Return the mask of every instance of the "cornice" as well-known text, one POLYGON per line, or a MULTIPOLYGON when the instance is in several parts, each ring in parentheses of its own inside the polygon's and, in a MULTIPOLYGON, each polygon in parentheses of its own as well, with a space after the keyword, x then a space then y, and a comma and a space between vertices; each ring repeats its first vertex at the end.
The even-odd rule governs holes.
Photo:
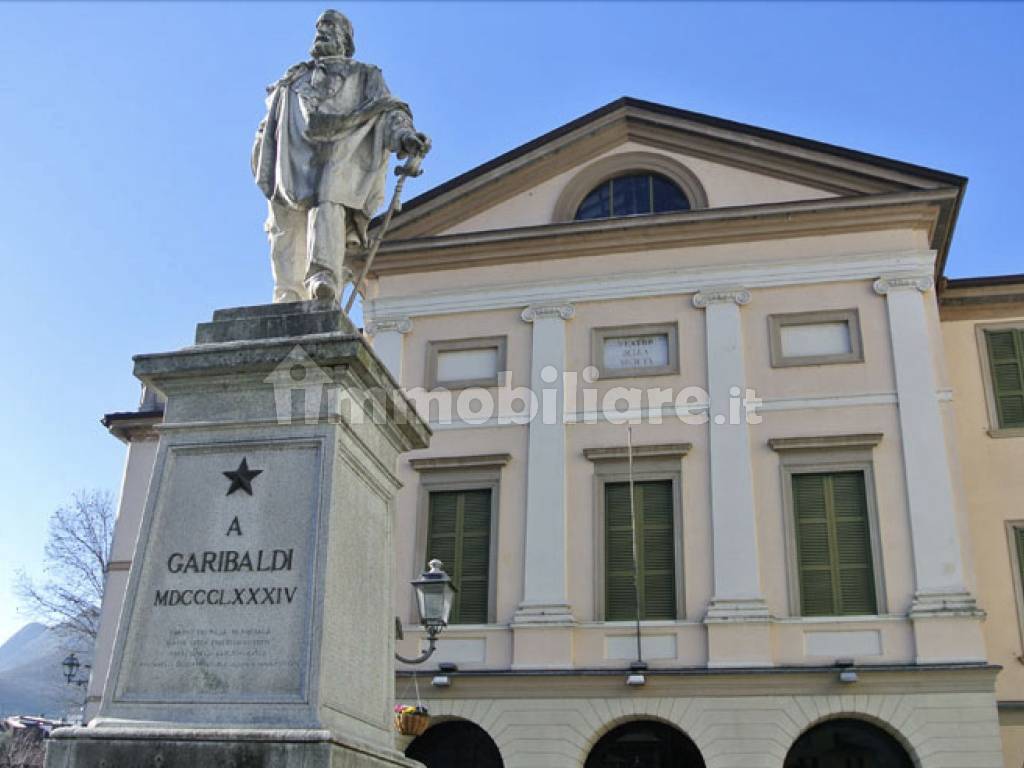
POLYGON ((710 265, 643 272, 633 271, 560 280, 556 285, 548 280, 525 283, 511 283, 405 296, 381 297, 366 302, 363 308, 369 321, 374 321, 378 316, 405 315, 411 317, 436 314, 522 308, 534 304, 563 304, 637 297, 692 294, 711 286, 742 286, 748 290, 765 287, 859 280, 875 280, 881 275, 896 271, 929 270, 935 262, 934 251, 902 251, 859 254, 756 264, 710 265))
MULTIPOLYGON (((636 445, 632 446, 632 454, 634 461, 656 458, 681 458, 686 456, 692 448, 692 443, 674 443, 672 444, 658 444, 636 445)), ((583 450, 583 456, 591 462, 628 460, 630 449, 626 446, 587 448, 583 450)))
POLYGON ((499 468, 508 464, 512 457, 510 453, 444 457, 414 458, 409 460, 410 466, 418 472, 491 468, 499 468))
POLYGON ((817 451, 823 450, 872 448, 878 445, 883 437, 883 433, 863 433, 859 434, 805 436, 798 437, 772 438, 767 441, 768 447, 777 452, 812 450, 817 451))
POLYGON ((647 251, 728 243, 899 229, 925 230, 933 241, 942 206, 948 204, 957 191, 942 189, 862 197, 838 198, 713 209, 536 226, 387 241, 383 243, 371 270, 374 277, 439 270, 577 257, 638 250, 647 251))

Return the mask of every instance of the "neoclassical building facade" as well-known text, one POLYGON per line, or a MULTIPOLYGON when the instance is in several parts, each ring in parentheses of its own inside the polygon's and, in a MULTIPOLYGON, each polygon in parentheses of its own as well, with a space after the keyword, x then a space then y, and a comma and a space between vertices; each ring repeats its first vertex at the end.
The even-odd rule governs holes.
MULTIPOLYGON (((374 263, 363 304, 366 335, 435 431, 429 448, 403 456, 395 515, 396 612, 404 625, 403 654, 415 656, 424 641, 408 584, 432 557, 441 559, 458 587, 451 623, 426 665, 397 665, 398 701, 429 706, 433 726, 418 738, 398 737, 400 747, 429 766, 540 768, 624 766, 1020 768, 1024 760, 1024 670, 1021 655, 1024 514, 1019 508, 1024 420, 1024 278, 945 279, 943 274, 966 178, 634 99, 619 99, 407 202, 374 263)), ((128 458, 91 696, 98 699, 159 430, 160 402, 151 395, 140 410, 106 416, 106 426, 128 444, 128 458)))

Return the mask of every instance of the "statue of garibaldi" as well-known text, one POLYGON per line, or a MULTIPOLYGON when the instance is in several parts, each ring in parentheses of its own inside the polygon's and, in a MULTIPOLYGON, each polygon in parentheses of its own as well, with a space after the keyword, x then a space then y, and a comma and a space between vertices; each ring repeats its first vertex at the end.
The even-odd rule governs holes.
POLYGON ((267 114, 258 127, 252 154, 252 168, 256 182, 269 201, 269 215, 266 226, 270 243, 275 303, 313 299, 337 301, 352 272, 345 264, 346 249, 367 247, 367 225, 384 198, 386 172, 390 151, 401 157, 424 154, 431 148, 428 137, 414 129, 410 107, 390 95, 379 68, 353 60, 354 40, 351 22, 337 10, 327 10, 318 18, 310 60, 295 65, 267 89, 267 114))

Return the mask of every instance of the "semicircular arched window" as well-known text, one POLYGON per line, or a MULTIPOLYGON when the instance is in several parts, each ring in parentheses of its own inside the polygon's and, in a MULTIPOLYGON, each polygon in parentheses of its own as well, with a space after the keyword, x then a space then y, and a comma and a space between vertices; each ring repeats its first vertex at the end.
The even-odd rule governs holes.
POLYGON ((584 220, 689 210, 691 205, 683 191, 672 181, 663 175, 654 173, 628 173, 604 181, 587 194, 576 211, 575 220, 584 220))

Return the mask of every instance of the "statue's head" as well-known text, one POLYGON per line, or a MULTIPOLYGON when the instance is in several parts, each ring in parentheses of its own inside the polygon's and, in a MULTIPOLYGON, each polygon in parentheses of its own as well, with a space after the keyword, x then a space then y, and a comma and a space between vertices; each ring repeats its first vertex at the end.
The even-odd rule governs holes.
POLYGON ((316 33, 310 53, 314 58, 342 55, 346 57, 351 57, 355 50, 353 30, 352 25, 348 18, 337 10, 329 9, 321 14, 316 23, 316 33))

